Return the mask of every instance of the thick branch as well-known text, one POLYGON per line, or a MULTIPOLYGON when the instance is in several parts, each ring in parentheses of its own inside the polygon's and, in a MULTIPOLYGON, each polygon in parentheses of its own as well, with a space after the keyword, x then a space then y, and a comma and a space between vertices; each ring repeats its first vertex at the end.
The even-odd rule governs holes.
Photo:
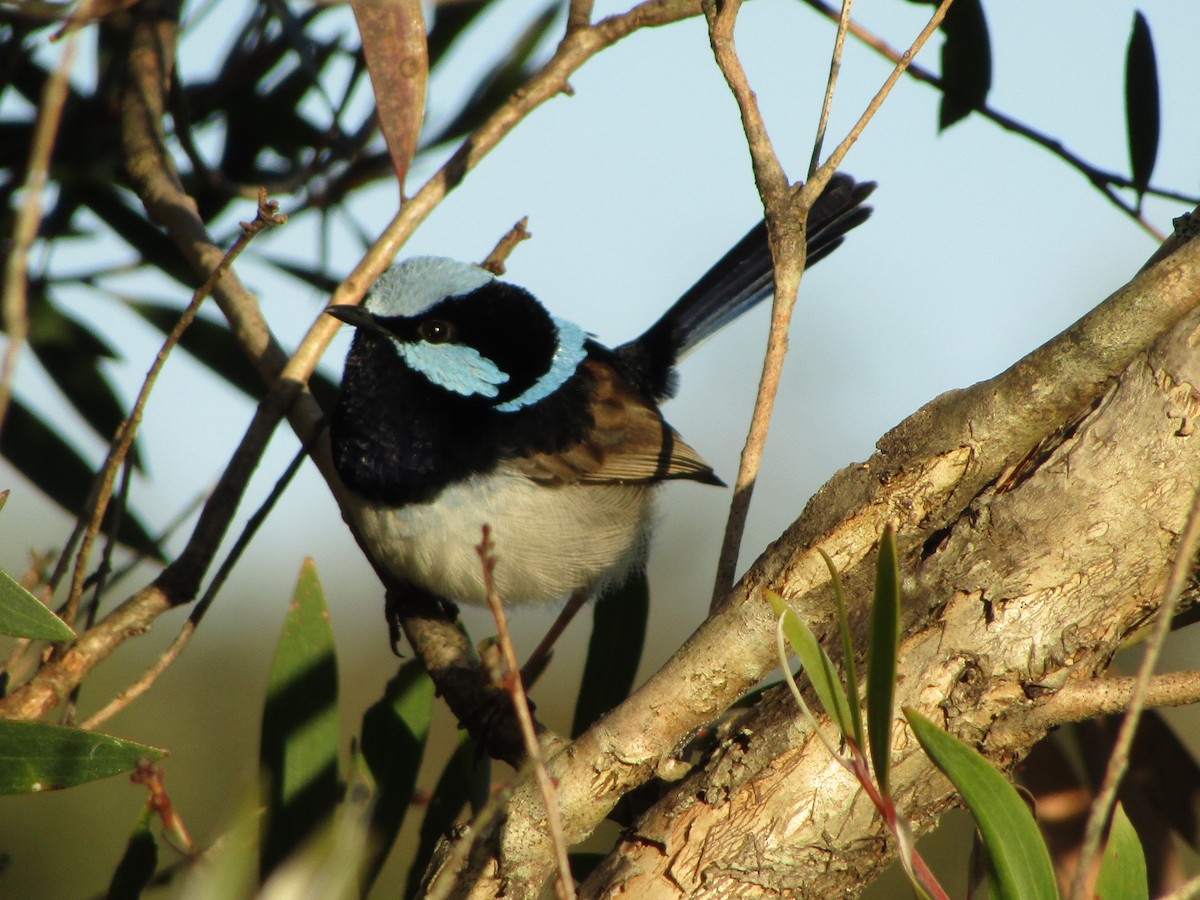
MULTIPOLYGON (((774 666, 769 605, 760 595, 768 585, 796 602, 814 629, 828 633, 834 620, 827 573, 815 547, 820 545, 845 573, 851 597, 869 596, 874 548, 885 521, 897 522, 907 572, 920 562, 920 549, 965 519, 962 514, 989 486, 1105 396, 1117 376, 1200 301, 1200 243, 1191 244, 1144 272, 1065 332, 995 379, 941 396, 880 440, 879 450, 867 463, 842 470, 813 499, 795 525, 762 557, 736 587, 733 601, 708 620, 640 691, 604 718, 549 765, 558 783, 568 839, 584 837, 621 795, 654 775, 656 768, 687 735, 725 710, 774 666)), ((535 799, 518 791, 508 817, 503 857, 515 870, 545 877, 547 870, 535 866, 547 849, 536 835, 535 799)), ((944 585, 909 598, 909 622, 924 621, 949 599, 944 585)), ((628 870, 654 871, 656 853, 648 842, 641 853, 627 845, 622 851, 631 855, 628 870)), ((1003 545, 992 548, 997 568, 1013 578, 1023 571, 1024 561, 1012 560, 1003 545)), ((960 659, 938 674, 936 688, 949 690, 966 667, 960 659)), ((777 734, 772 750, 798 747, 798 733, 777 734)), ((809 786, 831 778, 821 764, 803 772, 809 786)), ((870 815, 855 824, 840 820, 848 834, 869 834, 870 815)), ((843 814, 852 803, 841 795, 829 808, 843 814)), ((981 598, 962 601, 977 622, 981 598)), ((664 830, 643 823, 637 834, 659 833, 664 830)), ((1145 590, 1120 594, 1147 602, 1145 590)), ((1169 545, 1158 548, 1160 562, 1169 558, 1169 545)), ((809 796, 794 785, 786 797, 809 796)), ((1170 532, 1148 529, 1170 544, 1170 532)), ((798 766, 808 756, 790 748, 798 766)), ((1076 544, 1086 530, 1068 534, 1076 544)), ((930 816, 940 808, 939 802, 927 805, 930 816)), ((921 706, 924 696, 904 698, 921 706)), ((1127 472, 1146 461, 1131 460, 1127 472)), ((979 566, 989 557, 973 555, 979 566)))
MULTIPOLYGON (((832 611, 799 538, 818 516, 837 517, 833 529, 817 540, 845 570, 849 598, 870 596, 869 540, 886 517, 900 522, 907 622, 897 702, 917 706, 1006 766, 1020 758, 1053 722, 990 735, 993 723, 1006 714, 1018 717, 1056 687, 1100 673, 1128 635, 1143 625, 1159 601, 1200 466, 1200 447, 1187 424, 1200 406, 1200 363, 1191 347, 1200 324, 1200 312, 1192 310, 1162 338, 1134 354, 1119 377, 1087 392, 1087 378, 1110 359, 1128 357, 1104 326, 1117 309, 1136 310, 1152 296, 1187 304, 1199 297, 1200 247, 1194 243, 1147 279, 1140 277, 1082 322, 991 383, 937 401, 892 432, 907 434, 909 467, 900 469, 881 451, 860 472, 888 471, 891 479, 864 486, 868 504, 817 510, 813 506, 754 572, 795 602, 818 631, 831 629, 832 611), (995 465, 1006 438, 1045 420, 1044 405, 1075 394, 1081 406, 1073 413, 1059 407, 1059 425, 1005 467, 995 465), (914 454, 950 432, 975 439, 921 461, 914 454), (1006 408, 1012 380, 1043 389, 1006 408), (960 501, 967 483, 978 485, 965 508, 960 501), (1089 352, 1101 358, 1091 367, 1078 357, 1089 352)), ((851 896, 886 860, 878 825, 856 790, 796 718, 790 699, 782 695, 766 701, 707 765, 645 816, 580 896, 598 896, 615 883, 638 896, 718 896, 749 890, 793 896, 851 896)), ((897 801, 918 827, 930 827, 954 798, 911 740, 900 733, 893 782, 897 801)), ((721 651, 743 642, 738 631, 721 651)))

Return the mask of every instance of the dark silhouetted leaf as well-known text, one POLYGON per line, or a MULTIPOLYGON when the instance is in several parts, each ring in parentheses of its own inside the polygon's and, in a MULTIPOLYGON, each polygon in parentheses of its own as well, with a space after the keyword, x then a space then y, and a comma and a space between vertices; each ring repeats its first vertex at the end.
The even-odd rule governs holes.
POLYGON ((330 274, 324 267, 312 266, 292 261, 275 259, 263 256, 267 261, 301 281, 311 285, 324 294, 332 294, 341 281, 330 274))
POLYGON ((431 136, 425 138, 422 143, 424 147, 436 146, 472 131, 505 102, 514 91, 525 82, 534 69, 531 59, 557 17, 561 8, 560 4, 554 3, 544 9, 530 24, 512 45, 510 50, 485 76, 461 110, 450 123, 431 136))
POLYGON ((471 24, 480 12, 488 6, 491 0, 460 0, 460 2, 439 5, 435 9, 433 25, 427 36, 428 53, 431 67, 438 63, 452 44, 471 24))
POLYGON ((894 528, 889 524, 885 529, 879 545, 875 594, 873 603, 867 669, 866 699, 867 713, 867 736, 876 783, 885 794, 889 780, 891 735, 894 716, 894 700, 898 661, 900 622, 900 588, 898 560, 894 528))
MULTIPOLYGON (((183 334, 179 346, 210 370, 253 399, 258 399, 264 394, 264 385, 256 369, 245 356, 225 323, 198 316, 183 334)), ((181 312, 164 305, 134 300, 126 300, 127 305, 165 335, 173 328, 181 312)), ((331 409, 337 394, 337 385, 318 371, 310 380, 310 388, 324 409, 331 409)))
POLYGON ((373 0, 352 0, 351 4, 360 33, 363 52, 373 87, 378 121, 386 142, 402 196, 407 172, 414 156, 423 121, 429 70, 424 18, 421 0, 390 0, 384 3, 373 0))
POLYGON ((1127 51, 1125 90, 1126 118, 1132 182, 1139 195, 1139 204, 1150 183, 1157 156, 1160 134, 1160 101, 1156 59, 1152 36, 1147 21, 1141 13, 1136 11, 1127 51))
POLYGON ((981 0, 955 0, 945 15, 941 27, 945 40, 941 49, 941 77, 945 87, 939 110, 939 130, 944 130, 966 117, 972 110, 985 105, 991 85, 992 71, 990 39, 981 0))
POLYGON ((339 801, 338 749, 337 672, 333 636, 324 595, 313 560, 307 558, 303 565, 270 673, 260 744, 260 764, 267 801, 266 819, 260 854, 260 876, 264 878, 328 821, 339 801))
POLYGON ((150 815, 143 815, 137 827, 130 836, 124 853, 111 879, 106 900, 137 900, 148 886, 156 871, 158 855, 157 844, 150 827, 150 815))
POLYGON ((434 695, 434 684, 419 661, 412 660, 402 665, 397 675, 389 681, 383 698, 368 709, 362 723, 361 751, 375 783, 376 788, 370 822, 372 848, 362 876, 361 886, 364 894, 374 882, 393 844, 412 801, 417 774, 423 755, 431 721, 434 695))
POLYGON ((69 641, 75 637, 74 631, 16 581, 6 572, 0 569, 0 634, 40 640, 69 641))
MULTIPOLYGON (((126 415, 126 408, 113 389, 100 366, 100 360, 116 357, 111 349, 86 326, 61 312, 42 291, 44 284, 31 282, 30 327, 29 344, 39 361, 74 409, 104 443, 112 440, 126 415)), ((132 451, 134 464, 140 469, 140 457, 136 444, 132 451)))
POLYGON ((592 630, 572 727, 572 737, 577 737, 602 715, 613 708, 628 696, 632 688, 643 649, 649 606, 649 586, 644 569, 635 569, 623 583, 603 591, 595 602, 592 630))
MULTIPOLYGON (((14 397, 0 436, 0 453, 29 481, 71 516, 79 516, 89 496, 95 472, 77 451, 20 401, 14 397)), ((159 560, 163 558, 161 552, 144 528, 127 509, 122 517, 118 538, 126 545, 159 560)))
POLYGON ((81 729, 43 723, 5 720, 0 722, 0 794, 27 793, 65 788, 131 771, 144 759, 156 761, 167 755, 164 750, 81 729))
POLYGON ((138 254, 141 261, 163 272, 190 290, 194 289, 200 281, 182 254, 161 229, 148 220, 143 213, 126 202, 124 195, 114 186, 90 183, 75 185, 75 190, 81 205, 87 206, 120 238, 138 254))

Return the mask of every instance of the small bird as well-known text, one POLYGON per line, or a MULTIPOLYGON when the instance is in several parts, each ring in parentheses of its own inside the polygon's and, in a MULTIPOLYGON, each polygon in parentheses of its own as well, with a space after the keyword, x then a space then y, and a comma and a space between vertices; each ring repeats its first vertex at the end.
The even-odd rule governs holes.
MULTIPOLYGON (((477 546, 486 523, 496 546, 495 589, 507 604, 540 604, 591 597, 644 562, 656 485, 674 478, 721 485, 711 467, 664 420, 658 404, 674 395, 676 361, 712 334, 771 294, 773 279, 765 224, 761 222, 643 334, 612 350, 601 345, 579 326, 549 313, 531 293, 471 264, 438 257, 416 257, 384 272, 360 306, 331 306, 326 312, 356 328, 330 430, 334 466, 353 496, 347 511, 377 563, 399 580, 446 600, 484 605, 487 596, 477 546)), ((815 204, 808 220, 808 265, 831 253, 872 212, 861 204, 876 186, 838 173, 815 204)))

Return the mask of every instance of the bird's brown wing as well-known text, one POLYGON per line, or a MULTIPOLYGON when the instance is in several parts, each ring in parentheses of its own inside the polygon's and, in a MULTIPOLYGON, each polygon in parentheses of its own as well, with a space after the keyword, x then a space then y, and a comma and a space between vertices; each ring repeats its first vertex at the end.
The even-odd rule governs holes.
POLYGON ((557 453, 538 454, 515 462, 516 467, 529 478, 551 484, 581 483, 610 484, 649 483, 669 479, 689 479, 712 484, 722 484, 708 464, 663 419, 656 407, 633 388, 608 365, 590 360, 584 362, 594 377, 595 394, 592 406, 594 426, 582 441, 557 453))

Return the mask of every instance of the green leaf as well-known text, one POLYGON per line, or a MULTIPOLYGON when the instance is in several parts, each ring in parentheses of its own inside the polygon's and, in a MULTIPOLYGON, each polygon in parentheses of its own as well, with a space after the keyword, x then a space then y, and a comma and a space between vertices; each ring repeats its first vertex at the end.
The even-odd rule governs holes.
POLYGON ((620 584, 605 590, 595 601, 592 630, 573 721, 571 735, 576 738, 594 722, 625 699, 632 689, 643 649, 649 610, 649 586, 644 569, 636 569, 620 584))
POLYGON ((986 103, 992 80, 992 64, 989 32, 980 0, 955 0, 945 15, 941 27, 945 40, 941 49, 941 74, 944 90, 939 109, 939 131, 944 131, 986 103))
MULTIPOLYGON (((72 516, 78 516, 86 503, 94 477, 93 469, 74 448, 48 426, 22 402, 14 397, 11 401, 6 421, 0 435, 0 453, 25 477, 54 502, 72 516)), ((119 537, 124 544, 159 560, 164 558, 155 543, 131 511, 127 510, 121 518, 119 537)), ((105 520, 107 530, 111 517, 111 508, 105 520)))
POLYGON ((868 737, 876 782, 883 792, 887 791, 890 762, 890 744, 894 713, 894 698, 897 673, 900 627, 900 577, 894 528, 889 524, 885 528, 879 547, 875 593, 872 614, 866 693, 868 737))
POLYGON ((1058 891, 1054 871, 1049 854, 1029 808, 1010 782, 975 750, 909 708, 904 713, 917 739, 934 764, 949 778, 974 816, 987 851, 987 863, 992 882, 1000 891, 994 900, 1058 900, 1058 891))
POLYGON ((38 640, 67 641, 74 639, 75 632, 7 573, 0 569, 0 633, 13 636, 38 640))
POLYGON ((324 595, 313 560, 305 559, 271 669, 261 734, 260 767, 267 799, 267 816, 260 855, 260 873, 263 878, 328 821, 339 800, 338 752, 337 673, 333 636, 324 595))
POLYGON ((433 707, 434 687, 422 664, 415 659, 401 665, 397 675, 389 681, 384 696, 365 712, 362 725, 361 752, 376 786, 370 821, 371 850, 365 866, 361 886, 364 894, 370 888, 395 840, 411 801, 429 730, 433 707))
POLYGON ((490 760, 480 752, 478 745, 464 734, 457 749, 451 756, 438 781, 419 831, 418 847, 409 873, 404 897, 418 897, 422 879, 441 837, 449 832, 468 801, 475 813, 486 803, 490 786, 490 760))
POLYGON ((843 737, 852 737, 854 733, 849 705, 844 687, 832 662, 810 629, 776 592, 768 589, 767 596, 777 617, 782 615, 784 632, 821 702, 826 712, 835 723, 843 737))
POLYGON ((1148 900, 1149 892, 1147 865, 1141 842, 1121 803, 1116 804, 1101 866, 1095 887, 1095 895, 1098 900, 1148 900))
POLYGON ((825 551, 817 548, 830 573, 838 611, 839 629, 842 640, 846 693, 850 700, 849 707, 855 744, 861 749, 865 748, 857 667, 855 661, 855 651, 841 579, 833 561, 825 551))
POLYGON ((157 868, 158 854, 157 844, 151 829, 152 813, 147 809, 127 842, 126 849, 112 877, 105 900, 137 900, 149 884, 157 868))
POLYGON ((167 755, 163 750, 110 736, 75 728, 38 722, 0 721, 0 794, 29 793, 65 788, 131 771, 143 760, 157 761, 167 755))
POLYGON ((1135 12, 1126 58, 1125 105, 1132 182, 1139 195, 1139 200, 1148 188, 1156 161, 1160 135, 1160 101, 1156 59, 1153 41, 1148 24, 1141 12, 1135 12))

